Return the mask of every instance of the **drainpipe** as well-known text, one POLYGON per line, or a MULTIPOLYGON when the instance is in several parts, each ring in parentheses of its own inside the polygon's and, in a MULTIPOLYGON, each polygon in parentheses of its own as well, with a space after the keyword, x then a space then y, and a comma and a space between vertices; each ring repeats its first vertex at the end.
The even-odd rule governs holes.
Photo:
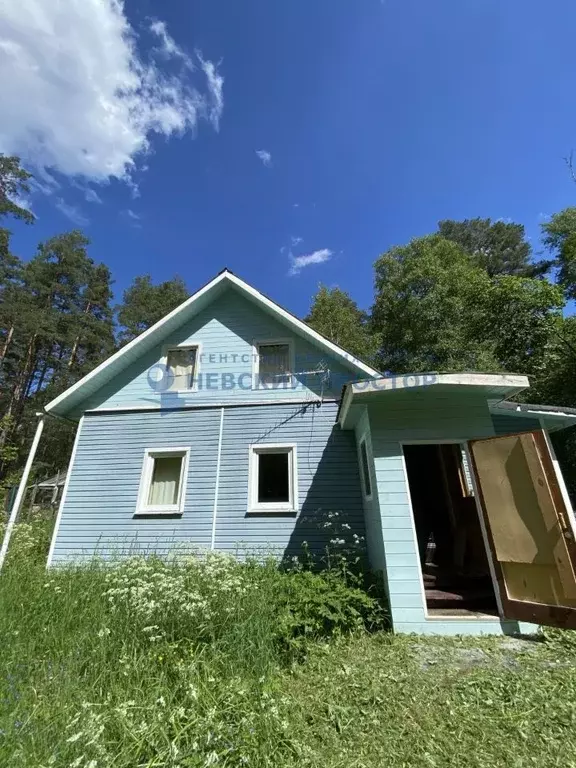
POLYGON ((218 502, 219 486, 221 462, 222 441, 225 410, 223 406, 220 411, 220 420, 218 446, 215 485, 215 490, 213 510, 212 530, 211 537, 211 550, 214 550, 216 546, 216 528, 217 518, 218 502))
POLYGON ((41 413, 35 413, 39 419, 29 454, 24 469, 23 473, 12 508, 0 551, 0 570, 2 569, 10 540, 17 517, 23 502, 27 486, 29 476, 44 426, 45 414, 41 413))

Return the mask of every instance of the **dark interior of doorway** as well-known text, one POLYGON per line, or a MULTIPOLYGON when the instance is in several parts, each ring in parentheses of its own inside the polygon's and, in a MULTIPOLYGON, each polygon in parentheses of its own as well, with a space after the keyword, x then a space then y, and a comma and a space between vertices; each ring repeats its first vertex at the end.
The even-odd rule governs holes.
POLYGON ((457 444, 404 445, 406 465, 428 611, 432 614, 457 615, 475 613, 497 615, 497 605, 474 495, 461 446, 457 444))

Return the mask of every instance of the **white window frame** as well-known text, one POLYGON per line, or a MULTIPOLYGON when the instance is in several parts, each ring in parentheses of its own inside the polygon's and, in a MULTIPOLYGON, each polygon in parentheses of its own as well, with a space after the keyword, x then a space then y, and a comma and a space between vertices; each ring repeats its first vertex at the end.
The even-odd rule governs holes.
POLYGON ((161 448, 149 448, 145 449, 139 487, 138 497, 135 516, 144 515, 173 515, 182 514, 184 507, 188 474, 190 447, 163 447, 161 448), (183 458, 177 503, 169 505, 151 505, 147 503, 151 485, 155 458, 168 458, 179 457, 183 458))
POLYGON ((166 389, 165 394, 172 393, 178 394, 194 392, 198 391, 198 385, 200 369, 200 363, 202 351, 202 343, 188 340, 180 344, 165 345, 162 349, 162 358, 160 363, 166 372, 168 371, 168 354, 172 351, 178 351, 184 349, 196 349, 196 354, 192 387, 189 388, 179 389, 166 389))
POLYGON ((298 476, 297 445, 293 443, 267 443, 263 444, 250 444, 249 450, 248 513, 296 513, 298 509, 298 476), (258 457, 264 453, 288 453, 288 470, 289 498, 288 502, 258 502, 259 461, 258 457))
POLYGON ((252 390, 270 390, 275 391, 294 388, 296 383, 295 374, 295 363, 294 340, 291 338, 263 338, 253 340, 252 347, 252 390), (285 383, 279 383, 276 385, 261 383, 259 377, 260 358, 259 345, 287 345, 289 357, 289 381, 285 383))
POLYGON ((363 496, 366 501, 372 501, 374 492, 374 480, 371 468, 373 461, 372 454, 367 436, 368 435, 363 435, 358 444, 358 459, 360 467, 360 473, 363 496), (367 493, 366 482, 362 457, 362 445, 365 446, 367 462, 368 479, 370 486, 370 494, 367 493))

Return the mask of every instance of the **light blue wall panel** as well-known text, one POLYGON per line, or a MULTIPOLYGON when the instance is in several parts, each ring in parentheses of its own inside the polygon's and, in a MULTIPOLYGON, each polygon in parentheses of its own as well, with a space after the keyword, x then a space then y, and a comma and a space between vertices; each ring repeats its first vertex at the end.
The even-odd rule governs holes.
POLYGON ((301 554, 303 541, 317 554, 323 553, 331 539, 344 539, 348 547, 354 540, 354 534, 364 540, 365 530, 354 434, 342 431, 335 423, 337 404, 327 402, 319 408, 315 404, 233 408, 227 410, 224 423, 219 498, 216 532, 216 548, 233 553, 261 549, 274 551, 291 556, 301 554), (296 517, 273 514, 247 514, 248 484, 248 445, 259 443, 297 443, 298 475, 300 513, 296 517))
POLYGON ((343 365, 299 336, 295 335, 271 316, 233 290, 229 290, 167 339, 131 365, 119 376, 84 403, 84 409, 106 408, 147 407, 173 408, 211 404, 284 399, 304 399, 322 394, 339 398, 343 384, 359 376, 353 370, 343 365), (253 341, 275 338, 293 338, 294 344, 296 373, 312 371, 323 362, 330 372, 330 379, 323 384, 317 375, 297 375, 297 386, 271 389, 252 389, 253 341), (166 346, 199 342, 202 356, 199 365, 199 384, 197 392, 181 394, 156 391, 148 378, 151 370, 156 372, 166 346))
MULTIPOLYGON (((174 548, 210 548, 212 531, 220 408, 177 412, 97 414, 85 416, 55 545, 54 562, 92 557, 96 553, 106 557, 134 552, 165 554, 174 548), (134 518, 145 448, 190 447, 190 460, 184 512, 180 518, 134 518)), ((361 538, 365 535, 354 434, 342 432, 335 424, 336 404, 326 403, 321 406, 281 405, 225 408, 219 497, 217 509, 216 548, 238 555, 258 551, 290 556, 301 553, 302 541, 308 541, 312 550, 321 551, 334 537, 352 542, 354 534, 361 538), (300 514, 247 516, 248 472, 248 447, 250 443, 293 442, 297 444, 300 514)))
MULTIPOLYGON (((393 626, 395 631, 431 634, 490 634, 511 633, 520 629, 517 623, 477 619, 463 620, 431 618, 427 616, 416 538, 403 459, 401 442, 422 441, 463 441, 495 435, 495 426, 485 398, 480 395, 435 396, 430 392, 411 392, 393 393, 387 403, 384 397, 378 404, 368 406, 368 415, 372 439, 381 519, 380 521, 393 626)), ((522 625, 522 631, 535 631, 530 625, 522 625)), ((504 429, 502 422, 498 427, 504 429)))
POLYGON ((82 426, 58 533, 54 554, 54 563, 70 559, 90 558, 96 553, 106 557, 129 552, 156 552, 164 554, 179 545, 205 547, 210 546, 220 412, 208 409, 193 412, 147 413, 87 415, 82 426), (134 518, 145 448, 190 447, 189 473, 186 491, 185 512, 181 518, 134 518))
MULTIPOLYGON (((377 484, 371 441, 370 427, 367 410, 366 407, 355 428, 355 435, 357 450, 362 439, 366 439, 370 477, 372 489, 372 499, 367 499, 362 493, 368 559, 371 569, 382 576, 384 589, 387 589, 386 570, 386 563, 383 542, 377 484)), ((360 466, 360 456, 358 450, 357 459, 358 466, 360 466)))

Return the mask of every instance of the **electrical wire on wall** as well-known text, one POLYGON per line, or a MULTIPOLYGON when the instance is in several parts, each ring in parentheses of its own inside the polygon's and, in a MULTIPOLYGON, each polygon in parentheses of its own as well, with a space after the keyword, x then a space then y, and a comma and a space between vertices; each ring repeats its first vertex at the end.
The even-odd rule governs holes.
MULTIPOLYGON (((316 411, 319 410, 322 414, 322 406, 324 402, 324 395, 329 386, 331 373, 326 362, 322 359, 313 370, 303 371, 295 373, 295 376, 318 377, 319 387, 319 394, 310 387, 306 386, 306 403, 302 409, 304 413, 311 407, 313 408, 312 413, 306 459, 308 470, 312 475, 316 468, 312 466, 311 457, 312 440, 314 435, 316 420, 316 411)), ((329 418, 326 414, 324 417, 329 418)))

